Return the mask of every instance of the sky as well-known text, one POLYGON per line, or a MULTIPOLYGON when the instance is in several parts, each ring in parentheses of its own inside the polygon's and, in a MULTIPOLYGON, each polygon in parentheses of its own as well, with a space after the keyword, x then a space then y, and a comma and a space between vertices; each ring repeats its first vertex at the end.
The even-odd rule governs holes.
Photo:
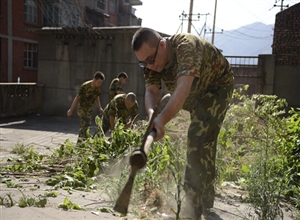
MULTIPOLYGON (((245 25, 260 22, 267 25, 275 23, 275 16, 281 9, 281 0, 217 0, 217 4, 215 26, 215 33, 220 32, 223 30, 234 30, 245 25), (278 5, 275 8, 274 5, 278 5)), ((188 24, 187 17, 181 16, 184 13, 189 15, 190 5, 190 0, 141 0, 144 4, 141 6, 134 6, 136 16, 142 19, 142 27, 148 27, 154 29, 163 33, 171 35, 176 33, 187 32, 188 24)), ((193 7, 191 32, 202 36, 205 28, 208 32, 212 31, 213 27, 215 4, 216 0, 194 0, 193 7), (198 14, 200 14, 200 18, 198 18, 198 14)), ((283 6, 289 5, 289 7, 300 2, 299 0, 283 0, 283 6)))

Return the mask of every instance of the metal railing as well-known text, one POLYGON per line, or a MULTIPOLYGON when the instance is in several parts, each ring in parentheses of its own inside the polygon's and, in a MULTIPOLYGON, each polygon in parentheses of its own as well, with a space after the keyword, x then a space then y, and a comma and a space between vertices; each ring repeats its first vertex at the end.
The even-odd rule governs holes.
POLYGON ((233 67, 251 67, 251 68, 258 65, 258 56, 226 56, 226 57, 228 61, 231 65, 233 67))
POLYGON ((1 118, 5 117, 14 116, 26 115, 34 113, 42 113, 43 103, 44 89, 43 85, 38 85, 35 83, 0 83, 0 116, 1 118))

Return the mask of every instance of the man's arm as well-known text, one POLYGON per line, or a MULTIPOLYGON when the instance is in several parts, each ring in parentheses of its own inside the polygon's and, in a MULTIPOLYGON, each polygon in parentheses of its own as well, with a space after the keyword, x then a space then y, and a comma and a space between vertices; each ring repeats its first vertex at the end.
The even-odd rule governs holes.
POLYGON ((115 126, 115 117, 113 116, 109 116, 110 124, 111 130, 114 130, 115 126))
POLYGON ((117 89, 116 93, 119 94, 124 94, 126 93, 121 90, 123 89, 117 89))
POLYGON ((114 99, 110 101, 109 106, 108 113, 109 117, 109 121, 111 130, 114 130, 115 126, 115 119, 117 115, 117 104, 118 100, 114 99))
POLYGON ((126 129, 131 127, 134 122, 138 116, 139 110, 137 103, 136 101, 136 103, 133 107, 130 117, 130 119, 126 124, 124 128, 126 129))
POLYGON ((126 129, 131 127, 134 122, 136 119, 138 115, 134 116, 136 117, 130 118, 130 119, 127 123, 124 128, 126 129))
POLYGON ((163 137, 164 135, 164 127, 181 109, 184 103, 189 95, 192 83, 193 83, 194 77, 192 76, 180 76, 177 81, 177 85, 175 90, 167 104, 163 110, 157 117, 154 121, 154 127, 156 130, 157 134, 155 140, 157 140, 163 137))
POLYGON ((115 87, 116 94, 125 94, 125 92, 123 92, 122 86, 119 81, 118 81, 115 87))
POLYGON ((98 96, 95 101, 96 104, 99 110, 100 114, 102 114, 103 113, 103 109, 102 109, 99 96, 98 96))
POLYGON ((129 128, 132 124, 133 122, 132 118, 130 118, 130 119, 126 124, 124 127, 125 129, 129 128))
POLYGON ((149 120, 150 120, 154 111, 154 110, 159 104, 161 97, 160 93, 159 86, 158 84, 154 84, 146 87, 145 98, 145 104, 146 110, 148 114, 149 120))
POLYGON ((70 117, 73 113, 73 111, 78 102, 80 98, 79 95, 76 95, 76 96, 73 101, 70 108, 67 112, 67 116, 69 116, 70 117))

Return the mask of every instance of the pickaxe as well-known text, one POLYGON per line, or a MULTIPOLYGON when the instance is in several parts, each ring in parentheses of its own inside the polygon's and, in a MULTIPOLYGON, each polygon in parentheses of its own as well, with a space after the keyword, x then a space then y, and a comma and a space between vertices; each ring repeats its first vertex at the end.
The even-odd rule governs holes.
POLYGON ((149 123, 143 139, 141 147, 133 151, 130 157, 131 172, 128 180, 117 200, 117 201, 114 207, 114 210, 118 212, 123 214, 127 214, 128 210, 129 203, 133 186, 134 181, 137 171, 144 167, 146 165, 147 159, 147 154, 156 135, 156 131, 152 129, 154 118, 156 117, 157 113, 157 107, 153 114, 149 123))

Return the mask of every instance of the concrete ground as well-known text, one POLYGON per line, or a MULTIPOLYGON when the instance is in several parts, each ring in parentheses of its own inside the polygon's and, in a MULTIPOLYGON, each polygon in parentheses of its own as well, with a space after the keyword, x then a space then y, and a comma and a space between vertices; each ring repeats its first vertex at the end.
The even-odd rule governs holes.
MULTIPOLYGON (((40 152, 47 154, 51 154, 51 150, 58 147, 68 139, 73 142, 77 141, 79 126, 79 119, 76 117, 55 117, 47 116, 34 115, 30 116, 1 119, 0 128, 0 157, 1 161, 16 155, 11 153, 11 148, 17 145, 34 146, 40 152)), ((48 198, 46 208, 29 207, 23 208, 16 206, 9 208, 0 205, 0 220, 16 220, 41 219, 45 220, 72 219, 78 220, 85 219, 104 219, 108 220, 119 219, 119 217, 115 216, 111 213, 104 213, 96 210, 100 207, 111 207, 112 203, 107 196, 102 193, 97 191, 91 192, 74 191, 70 194, 64 190, 56 190, 60 196, 53 198, 48 198), (58 204, 63 202, 65 197, 69 197, 72 202, 84 207, 87 211, 67 211, 57 208, 58 204)), ((43 195, 50 187, 42 183, 46 180, 43 178, 21 178, 11 175, 1 174, 0 179, 8 178, 12 178, 14 182, 22 185, 21 190, 14 188, 7 188, 5 183, 0 183, 0 195, 3 199, 7 194, 11 194, 12 198, 17 201, 24 194, 35 198, 39 195, 43 195), (40 188, 36 190, 32 191, 38 184, 40 188)))
POLYGON ((15 117, 6 119, 1 119, 0 128, 0 147, 6 150, 14 145, 18 144, 22 144, 26 146, 34 145, 36 147, 40 150, 46 150, 45 147, 57 147, 67 139, 71 141, 76 141, 79 128, 79 119, 74 117, 55 117, 34 115, 34 116, 15 117))

